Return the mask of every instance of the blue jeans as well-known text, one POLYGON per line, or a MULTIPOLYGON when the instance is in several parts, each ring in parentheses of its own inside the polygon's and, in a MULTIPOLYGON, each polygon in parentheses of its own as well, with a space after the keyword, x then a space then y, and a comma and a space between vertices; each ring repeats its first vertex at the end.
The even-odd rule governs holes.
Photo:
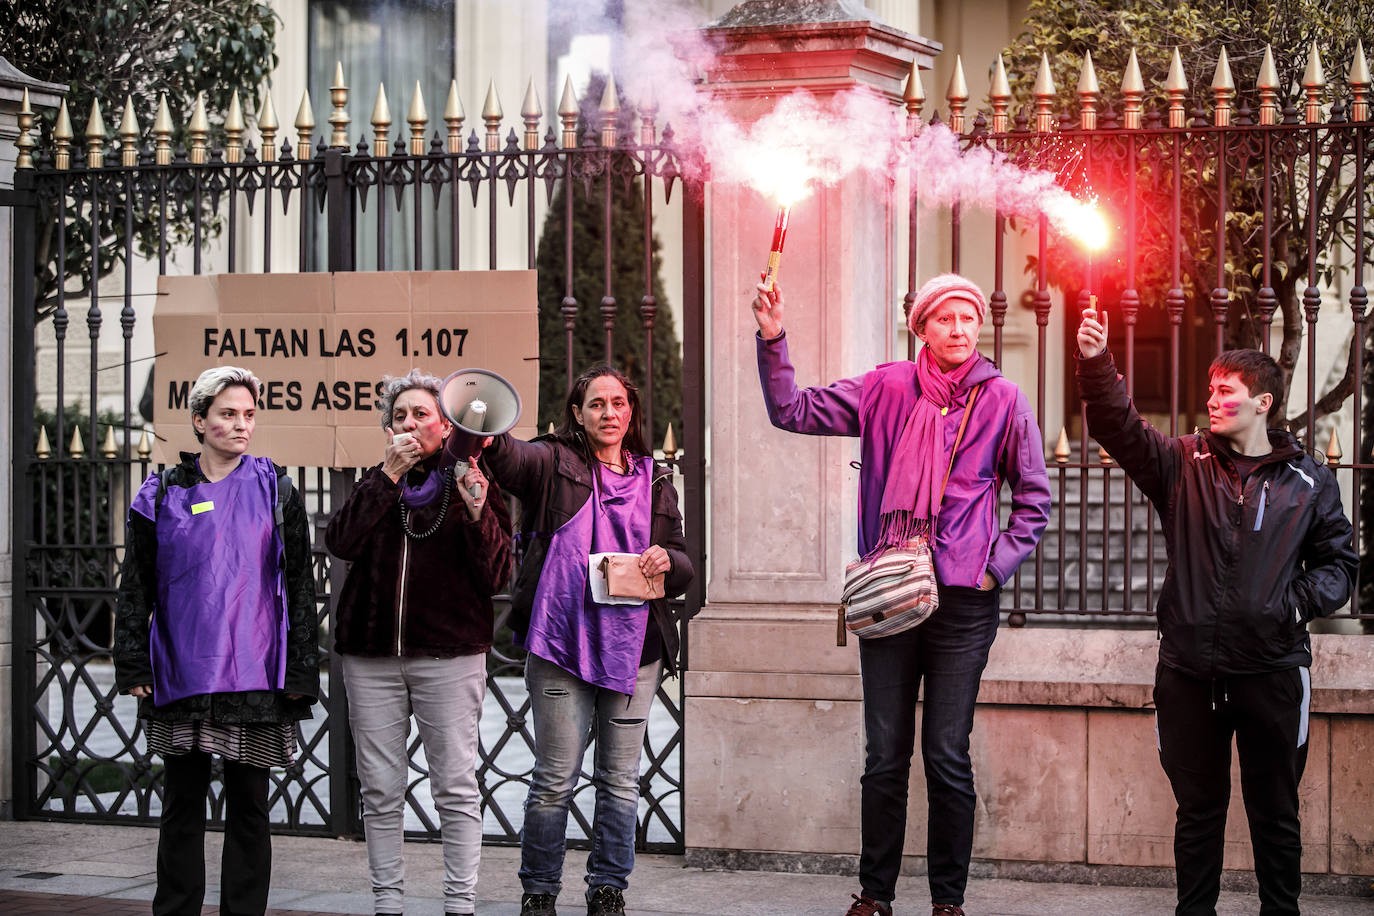
POLYGON ((962 905, 971 855, 976 799, 968 744, 980 681, 999 622, 999 591, 939 586, 940 608, 922 625, 894 636, 859 640, 866 738, 865 771, 861 781, 861 839, 860 877, 863 893, 874 900, 892 902, 901 865, 907 816, 909 772, 914 749, 916 704, 923 679, 921 746, 928 792, 928 878, 933 903, 962 905))
POLYGON ((586 881, 590 888, 609 886, 624 890, 633 867, 639 793, 639 767, 648 714, 663 668, 659 661, 640 668, 633 697, 590 684, 551 663, 532 654, 526 661, 526 679, 531 700, 535 738, 535 761, 521 835, 522 854, 519 875, 524 892, 558 894, 561 889, 569 808, 589 743, 596 741, 592 784, 596 788, 591 850, 588 857, 586 881))

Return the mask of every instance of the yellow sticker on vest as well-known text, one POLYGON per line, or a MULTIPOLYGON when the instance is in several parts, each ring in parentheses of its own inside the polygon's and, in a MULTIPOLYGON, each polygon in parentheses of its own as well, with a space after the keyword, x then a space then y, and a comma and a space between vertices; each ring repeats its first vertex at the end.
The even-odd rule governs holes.
POLYGON ((192 515, 195 515, 214 510, 214 504, 212 500, 203 502, 192 504, 191 509, 192 515))

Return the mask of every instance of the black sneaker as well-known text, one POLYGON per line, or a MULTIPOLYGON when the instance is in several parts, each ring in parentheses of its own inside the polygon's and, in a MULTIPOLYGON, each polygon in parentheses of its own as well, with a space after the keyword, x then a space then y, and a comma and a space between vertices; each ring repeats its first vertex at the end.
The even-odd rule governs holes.
POLYGON ((527 893, 522 895, 521 902, 520 916, 557 916, 555 904, 557 894, 539 893, 527 893))
POLYGON ((587 916, 626 916, 624 898, 621 890, 610 886, 601 886, 593 889, 587 899, 587 916))

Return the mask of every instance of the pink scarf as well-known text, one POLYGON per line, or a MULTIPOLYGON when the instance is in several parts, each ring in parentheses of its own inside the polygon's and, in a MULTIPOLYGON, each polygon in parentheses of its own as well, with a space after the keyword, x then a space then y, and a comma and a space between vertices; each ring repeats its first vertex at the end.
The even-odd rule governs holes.
POLYGON ((944 446, 942 418, 955 405, 955 396, 964 380, 979 358, 976 353, 951 372, 946 373, 937 366, 927 346, 916 357, 916 373, 920 395, 899 437, 891 459, 880 508, 881 528, 875 551, 901 545, 920 534, 933 538, 942 488, 950 457, 944 446))

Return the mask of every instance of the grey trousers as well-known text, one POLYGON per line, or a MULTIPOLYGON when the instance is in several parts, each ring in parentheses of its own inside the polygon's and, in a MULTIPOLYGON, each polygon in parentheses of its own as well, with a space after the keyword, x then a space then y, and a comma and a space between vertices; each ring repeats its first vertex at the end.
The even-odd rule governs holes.
POLYGON ((412 715, 418 728, 430 777, 430 790, 439 817, 445 873, 444 883, 445 913, 473 914, 483 829, 476 772, 478 728, 485 692, 486 655, 480 654, 447 659, 343 657, 343 669, 362 794, 367 853, 377 913, 403 913, 404 877, 403 854, 405 799, 409 762, 407 748, 412 715))

